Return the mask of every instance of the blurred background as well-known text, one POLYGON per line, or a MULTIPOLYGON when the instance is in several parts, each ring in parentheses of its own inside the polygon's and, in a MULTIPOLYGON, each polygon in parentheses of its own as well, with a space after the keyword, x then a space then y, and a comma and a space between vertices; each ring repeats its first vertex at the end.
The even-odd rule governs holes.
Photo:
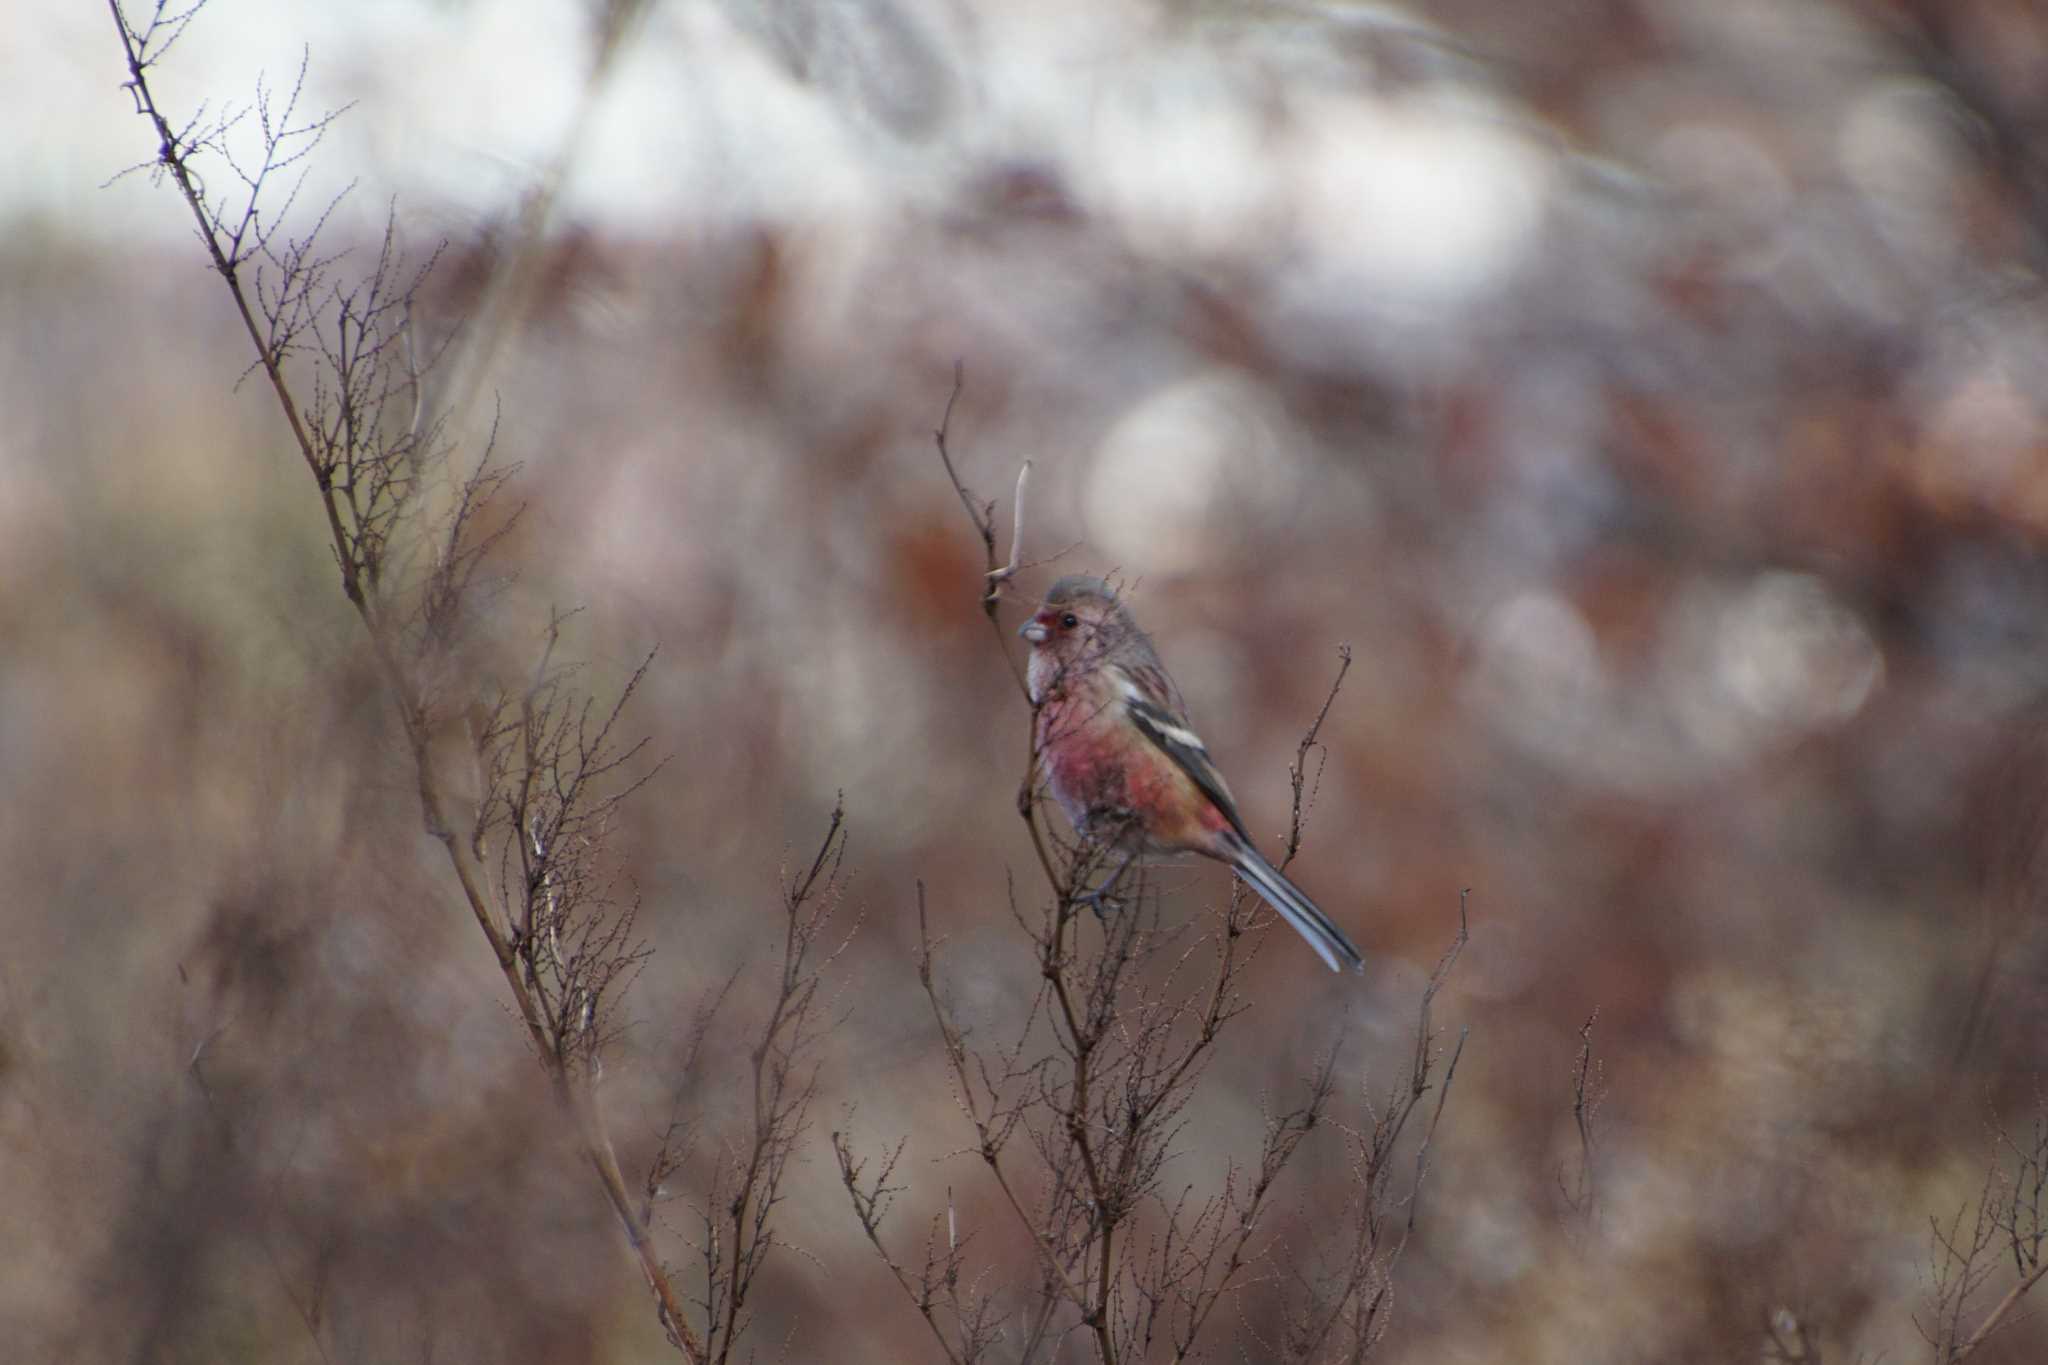
MULTIPOLYGON (((750 1340, 797 1361, 937 1358, 845 1207, 824 1133, 905 1149, 904 1255, 951 1191, 1001 1275, 1028 1264, 975 1163, 915 971, 914 881, 928 884, 943 986, 963 1022, 994 1039, 1038 985, 1005 885, 1034 866, 1013 807, 1028 719, 978 604, 981 550, 931 447, 959 363, 952 453, 1006 531, 1016 469, 1032 460, 1024 595, 1068 571, 1118 574, 1262 840, 1285 832, 1289 764, 1349 642, 1358 658, 1321 734, 1329 749, 1294 875, 1368 952, 1362 982, 1272 934, 1183 1143, 1188 1180, 1240 1151, 1333 1042, 1350 1111, 1404 1073, 1419 993, 1470 888, 1471 945, 1436 1005, 1440 1025, 1470 1030, 1380 1359, 1430 1362, 1764 1359, 1794 1324, 1829 1361, 1928 1359, 1930 1230, 1977 1199, 2003 1123, 2025 1138, 2048 1039, 2048 942, 2037 902, 2048 783, 2048 307, 2048 14, 2026 0, 1560 0, 1347 5, 656 0, 607 49, 589 7, 529 0, 331 6, 215 0, 160 71, 169 110, 247 101, 306 66, 306 107, 350 107, 310 164, 300 215, 352 183, 325 240, 373 247, 388 204, 417 256, 449 243, 421 306, 445 326, 485 301, 510 252, 539 265, 477 383, 528 514, 499 552, 498 649, 521 658, 547 604, 582 606, 572 642, 600 691, 661 649, 628 724, 672 759, 630 807, 620 846, 652 949, 603 1090, 630 1175, 666 1124, 692 1016, 729 976, 736 984, 687 1088, 716 1154, 780 945, 777 876, 813 848, 843 791, 857 936, 828 979, 841 1012, 750 1340), (1587 1209, 1571 1080, 1593 1012, 1601 1103, 1587 1209)), ((0 69, 0 631, 0 1168, 7 1173, 0 1330, 16 1360, 642 1360, 662 1347, 643 1287, 528 1055, 492 962, 426 834, 395 721, 338 585, 315 498, 175 195, 121 169, 151 155, 105 11, 49 4, 14 16, 0 69)), ((1335 1145, 1299 1168, 1277 1227, 1291 1256, 1347 1171, 1335 1145)), ((1228 892, 1216 868, 1176 865, 1162 879, 1192 917, 1228 892)), ((2041 1359, 2048 1329, 2021 1321, 1975 1358, 2041 1359)), ((1208 1339, 1219 1356, 1267 1357, 1236 1319, 1208 1339)), ((678 1261, 695 1226, 683 1200, 662 1215, 678 1261)), ((1994 1252, 1983 1311, 2013 1280, 1994 1252)))

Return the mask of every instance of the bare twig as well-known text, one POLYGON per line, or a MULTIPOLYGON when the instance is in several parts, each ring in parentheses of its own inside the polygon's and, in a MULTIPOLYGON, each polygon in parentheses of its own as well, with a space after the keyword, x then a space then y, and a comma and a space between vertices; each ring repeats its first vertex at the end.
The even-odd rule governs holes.
MULTIPOLYGON (((838 1016, 824 996, 824 975, 848 945, 858 921, 832 946, 825 939, 843 902, 846 819, 843 800, 836 802, 816 852, 800 870, 786 870, 782 884, 783 930, 775 993, 746 1057, 751 1099, 741 1140, 723 1159, 708 1198, 696 1212, 705 1284, 699 1301, 708 1322, 704 1340, 707 1361, 731 1361, 750 1320, 749 1302, 759 1276, 776 1251, 789 1245, 776 1234, 771 1215, 783 1200, 789 1167, 810 1130, 810 1110, 817 1093, 816 1049, 838 1016)), ((648 1180, 655 1187, 683 1163, 686 1133, 673 1121, 648 1180)))
POLYGON ((1011 551, 1008 561, 1001 567, 987 573, 991 598, 1000 593, 1001 585, 1020 571, 1020 557, 1023 540, 1027 485, 1032 463, 1028 458, 1020 466, 1013 494, 1013 519, 1011 551))
POLYGON ((996 632, 1006 662, 1021 693, 1028 698, 1029 692, 1024 675, 1008 648, 998 615, 1007 584, 1021 569, 1034 566, 1021 561, 1027 488, 1031 462, 1025 460, 1019 470, 1014 491, 1012 543, 1008 560, 998 563, 994 500, 980 501, 961 480, 950 449, 951 424, 955 407, 964 389, 964 367, 956 362, 953 381, 939 426, 933 432, 934 442, 945 472, 984 548, 984 563, 982 609, 996 632))
POLYGON ((1994 1129, 1994 1152, 1966 1234, 1964 1208, 1946 1225, 1930 1219, 1934 1255, 1930 1269, 1932 1304, 1926 1319, 1916 1314, 1915 1321, 1939 1365, 1964 1360, 2010 1322, 2023 1299, 2048 1272, 2048 1099, 2037 1100, 2030 1131, 2018 1139, 2002 1126, 1994 1129), (1971 1310, 1976 1298, 1997 1273, 2001 1260, 2009 1260, 2016 1279, 1986 1313, 1971 1322, 1971 1310))
MULTIPOLYGON (((1282 858, 1277 865, 1283 872, 1299 853, 1305 811, 1305 789, 1309 786, 1306 764, 1312 750, 1318 755, 1317 784, 1328 753, 1319 742, 1319 735, 1353 662, 1352 650, 1348 644, 1338 644, 1339 667, 1320 709, 1298 744, 1294 761, 1290 767, 1291 809, 1289 831, 1282 858)), ((1309 790, 1306 799, 1313 801, 1313 791, 1309 790)))
MULTIPOLYGON (((1130 876, 1111 916, 1096 909, 1115 838, 1063 839, 1041 818, 1042 743, 1035 703, 1018 806, 1044 880, 1036 905, 1010 884, 1010 911, 1028 937, 1039 988, 1004 1043, 972 1046, 939 989, 926 888, 917 883, 920 978, 944 1049, 958 1107, 975 1136, 971 1149, 1018 1229, 1029 1237, 1043 1286, 1021 1338, 1026 1359, 1062 1334, 1081 1336, 1099 1362, 1191 1356, 1226 1296, 1254 1282, 1274 1250, 1265 1226, 1279 1181, 1312 1132, 1325 1127, 1335 1087, 1335 1048, 1320 1057, 1295 1105, 1269 1118, 1256 1159, 1233 1164, 1213 1191, 1165 1184, 1195 1096, 1224 1028, 1247 1008, 1240 989, 1261 938, 1247 934, 1259 912, 1237 883, 1207 931, 1169 926, 1140 869, 1121 861, 1110 877, 1130 876)), ((987 1339, 989 1300, 956 1297, 966 1269, 949 1192, 943 1238, 935 1217, 922 1271, 892 1253, 881 1224, 896 1194, 901 1146, 864 1160, 843 1136, 835 1136, 842 1182, 869 1241, 953 1361, 974 1359, 987 1339)), ((1020 565, 1026 473, 1020 471, 1010 560, 998 565, 994 504, 978 499, 960 479, 949 435, 961 384, 957 370, 946 413, 934 435, 943 468, 985 549, 988 616, 1020 565)), ((1440 1092, 1437 1112, 1416 1147, 1413 1187, 1423 1180, 1441 1097, 1428 1007, 1463 942, 1463 933, 1440 965, 1423 1003, 1416 1075, 1376 1159, 1382 1171, 1406 1117, 1432 1088, 1440 1092)), ((1309 763, 1352 659, 1342 648, 1337 675, 1294 755, 1287 857, 1299 851, 1315 781, 1309 763)), ((1375 1218, 1392 1206, 1382 1195, 1375 1218)))
POLYGON ((1316 1357, 1335 1341, 1342 1358, 1359 1362, 1370 1355, 1389 1329, 1393 1304, 1393 1273, 1413 1234, 1437 1129, 1470 1031, 1462 1029, 1447 1059, 1443 1055, 1431 1014, 1434 1002, 1468 941, 1467 893, 1461 893, 1458 931, 1427 981, 1417 1012, 1416 1048, 1406 1079, 1377 1104, 1367 1095, 1365 1126, 1349 1129, 1353 1150, 1349 1239, 1337 1249, 1337 1267, 1327 1286, 1310 1285, 1306 1304, 1292 1314, 1284 1347, 1268 1346, 1277 1354, 1304 1360, 1316 1357), (1394 1163, 1412 1119, 1432 1089, 1437 1093, 1428 1122, 1416 1142, 1409 1179, 1399 1181, 1394 1163), (1406 1215, 1394 1226, 1396 1211, 1406 1208, 1406 1215), (1440 1081, 1435 1073, 1440 1060, 1444 1063, 1440 1081))
POLYGON ((1595 1217, 1597 1189, 1595 1174, 1595 1156, 1597 1145, 1597 1115, 1606 1093, 1604 1064, 1594 1057, 1592 1036, 1599 1012, 1595 1007, 1579 1030, 1580 1044, 1573 1066, 1571 1082, 1572 1112, 1580 1145, 1579 1168, 1575 1176, 1568 1177, 1562 1163, 1556 1175, 1568 1211, 1583 1224, 1590 1225, 1595 1217))
POLYGON ((993 573, 995 563, 995 527, 993 502, 979 505, 961 480, 953 463, 949 445, 949 438, 953 414, 959 398, 964 391, 964 364, 956 362, 951 386, 939 426, 933 431, 935 445, 950 482, 983 543, 993 573))
POLYGON ((331 278, 336 259, 315 248, 326 214, 302 237, 281 230, 299 189, 295 182, 274 212, 268 194, 277 178, 301 167, 337 115, 304 118, 298 111, 306 68, 279 102, 260 86, 254 108, 174 126, 158 105, 149 73, 186 30, 200 5, 173 12, 160 2, 145 28, 131 26, 117 0, 109 0, 128 71, 127 87, 158 145, 152 167, 178 189, 318 494, 343 593, 361 623, 413 758, 424 826, 441 842, 463 899, 497 961, 523 1026, 641 1267, 673 1345, 692 1362, 705 1358, 621 1173, 593 1088, 607 1028, 604 1006, 630 979, 645 953, 632 936, 634 902, 613 897, 597 851, 618 804, 637 783, 620 772, 639 755, 638 745, 613 746, 614 726, 645 671, 642 666, 607 712, 567 696, 550 664, 561 620, 551 624, 535 684, 519 699, 502 698, 473 731, 491 782, 477 820, 463 830, 432 748, 440 718, 472 709, 438 695, 440 673, 465 619, 477 566, 503 530, 480 529, 485 510, 506 479, 484 450, 437 515, 421 503, 423 469, 448 469, 439 423, 421 422, 420 360, 409 331, 410 306, 425 272, 402 266, 390 218, 375 265, 361 281, 344 285, 331 278), (218 158, 239 186, 239 198, 211 197, 195 162, 218 158), (238 161, 228 134, 253 114, 259 156, 238 161), (495 839, 502 874, 494 897, 487 871, 495 839), (294 370, 310 368, 305 401, 294 370))

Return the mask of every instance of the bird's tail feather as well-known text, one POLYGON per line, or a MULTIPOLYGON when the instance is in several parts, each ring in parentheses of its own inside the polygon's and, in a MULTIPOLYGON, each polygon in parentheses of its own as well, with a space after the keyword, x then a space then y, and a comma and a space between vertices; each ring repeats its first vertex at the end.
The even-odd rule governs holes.
POLYGON ((1248 884, 1294 928, 1332 970, 1363 970, 1363 955, 1340 928, 1247 842, 1234 840, 1231 862, 1248 884))

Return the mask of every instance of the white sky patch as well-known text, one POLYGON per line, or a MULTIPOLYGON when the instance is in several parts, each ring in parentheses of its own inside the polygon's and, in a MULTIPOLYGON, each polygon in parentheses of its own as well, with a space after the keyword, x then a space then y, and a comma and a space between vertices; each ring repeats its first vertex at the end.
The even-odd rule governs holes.
POLYGON ((1296 102, 1290 169, 1299 182, 1299 231, 1303 244, 1321 265, 1319 288, 1360 290, 1398 306, 1452 305, 1476 299, 1503 282, 1534 247, 1551 179, 1550 159, 1505 120, 1477 107, 1463 108, 1441 98, 1384 99, 1353 94, 1313 96, 1296 102))
MULTIPOLYGON (((281 93, 309 61, 302 112, 315 115, 354 104, 308 164, 314 175, 301 214, 353 180, 356 200, 344 215, 380 219, 393 192, 415 212, 426 203, 491 216, 508 210, 554 157, 579 101, 590 58, 589 7, 580 0, 510 0, 478 6, 375 0, 349 6, 213 0, 152 77, 174 125, 200 107, 251 104, 259 76, 281 93)), ((656 8, 604 94, 566 192, 571 215, 621 226, 654 227, 709 211, 766 217, 837 210, 864 185, 865 158, 840 111, 778 67, 714 5, 656 8)), ((160 203, 144 176, 102 194, 107 177, 152 155, 153 140, 120 84, 124 76, 118 39, 104 5, 32 5, 16 41, 0 45, 0 111, 15 135, 0 145, 0 219, 52 212, 132 241, 137 231, 174 242, 189 237, 190 223, 160 203)), ((146 14, 147 0, 130 0, 136 18, 146 14)))
POLYGON ((507 201, 547 163, 574 115, 589 60, 589 30, 583 12, 558 0, 512 0, 508 3, 430 8, 389 6, 374 50, 360 37, 349 59, 315 42, 313 66, 348 71, 361 85, 350 96, 362 101, 349 117, 371 141, 384 176, 404 192, 477 207, 507 201))
MULTIPOLYGON (((1151 256, 1233 257, 1287 266, 1287 288, 1327 309, 1399 305, 1438 310, 1480 298, 1524 257, 1542 217, 1550 157, 1477 97, 1420 94, 1382 100, 1335 81, 1315 42, 1251 44, 1237 29, 1168 24, 1138 3, 949 7, 904 0, 904 32, 934 81, 930 137, 891 138, 839 87, 885 79, 892 49, 806 58, 869 63, 838 83, 798 69, 720 4, 657 6, 605 91, 564 191, 564 219, 652 234, 707 220, 877 223, 890 205, 942 203, 954 177, 991 157, 1043 162, 1064 172, 1077 198, 1151 256)), ((401 211, 502 218, 550 164, 575 113, 589 61, 588 7, 579 0, 509 0, 484 6, 377 0, 350 7, 215 0, 156 74, 168 110, 250 99, 258 73, 286 85, 309 53, 308 113, 355 105, 310 164, 314 179, 300 213, 354 181, 343 219, 375 228, 394 193, 401 211)), ((190 226, 140 177, 102 194, 101 181, 150 154, 153 143, 122 91, 119 52, 106 12, 91 6, 31 6, 20 39, 0 50, 0 106, 16 135, 0 147, 0 219, 52 212, 90 232, 182 242, 190 226)))
POLYGON ((1128 78, 1106 87, 1090 107, 1074 164, 1081 195, 1119 221, 1140 248, 1171 253, 1209 253, 1243 246, 1270 224, 1277 206, 1279 185, 1269 129, 1263 127, 1254 92, 1221 66, 1221 53, 1188 54, 1147 64, 1128 78))
MULTIPOLYGON (((1315 44, 1258 48, 1204 27, 1176 28, 1137 4, 971 7, 972 22, 943 5, 910 3, 904 17, 938 71, 964 94, 940 100, 947 137, 902 145, 865 124, 830 85, 793 71, 718 4, 657 6, 617 72, 577 159, 567 204, 578 218, 644 228, 708 213, 802 217, 840 211, 891 186, 910 193, 984 154, 1046 159, 1069 172, 1077 195, 1128 231, 1141 248, 1171 253, 1302 248, 1332 273, 1400 296, 1439 300, 1479 292, 1518 260, 1540 212, 1548 161, 1481 102, 1432 95, 1384 101, 1338 86, 1308 56, 1315 44)), ((481 6, 381 0, 346 6, 214 0, 155 76, 169 110, 250 98, 258 72, 286 84, 309 54, 308 110, 357 106, 335 129, 315 176, 356 181, 373 217, 393 192, 496 215, 549 163, 574 112, 589 61, 588 7, 579 0, 510 0, 481 6)), ((96 6, 31 6, 17 39, 0 50, 0 105, 16 135, 0 148, 0 215, 55 210, 132 238, 96 188, 109 174, 150 155, 151 141, 119 86, 123 73, 109 16, 96 6)), ((138 213, 137 227, 179 237, 175 213, 138 213)))
POLYGON ((678 10, 661 39, 636 46, 622 66, 595 124, 578 175, 585 210, 656 230, 682 216, 694 220, 806 219, 842 214, 864 218, 876 198, 872 145, 816 85, 804 85, 775 63, 756 38, 738 29, 717 7, 693 6, 678 10))

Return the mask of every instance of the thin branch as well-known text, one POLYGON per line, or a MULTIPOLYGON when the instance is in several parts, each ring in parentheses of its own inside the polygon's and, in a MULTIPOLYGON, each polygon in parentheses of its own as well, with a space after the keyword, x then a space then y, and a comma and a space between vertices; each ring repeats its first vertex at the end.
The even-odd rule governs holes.
POLYGON ((2048 1273, 2048 1260, 2037 1264, 2008 1290, 1949 1359, 1957 1362, 1970 1355, 1996 1332, 2025 1295, 2048 1273))
MULTIPOLYGON (((597 1056, 599 995, 607 984, 623 985, 638 957, 630 939, 631 911, 587 923, 564 957, 562 897, 603 891, 576 879, 575 840, 559 837, 593 782, 633 755, 606 755, 615 710, 591 732, 587 706, 554 712, 555 728, 529 707, 518 810, 527 814, 536 800, 554 803, 558 819, 535 827, 520 819, 504 832, 527 868, 522 924, 534 922, 536 902, 553 907, 545 959, 536 932, 515 941, 489 895, 481 840, 460 835, 432 749, 435 719, 427 665, 454 629, 454 605, 493 537, 473 537, 473 519, 505 476, 488 468, 488 450, 437 524, 422 518, 416 506, 420 461, 439 428, 417 422, 418 368, 400 359, 409 304, 421 276, 401 276, 390 220, 375 268, 357 285, 336 288, 327 279, 336 258, 315 252, 325 213, 301 239, 282 236, 265 199, 272 181, 307 158, 339 112, 300 121, 305 67, 280 104, 262 87, 254 110, 261 156, 252 166, 237 161, 225 139, 248 110, 174 127, 158 104, 148 73, 185 31, 200 5, 173 12, 160 3, 147 29, 131 27, 117 0, 108 0, 128 69, 127 87, 158 144, 154 169, 171 180, 184 202, 319 496, 343 592, 364 628, 381 678, 395 705, 416 773, 423 825, 442 843, 462 896, 501 970, 522 1023, 638 1260, 674 1346, 693 1363, 704 1357, 628 1191, 592 1090, 595 1068, 571 1063, 597 1056), (193 160, 207 153, 222 159, 245 191, 238 210, 209 197, 193 160), (396 544, 402 526, 430 536, 438 523, 442 536, 433 571, 423 583, 404 574, 410 551, 396 544), (286 368, 302 359, 316 366, 304 402, 286 368), (409 424, 393 432, 399 402, 412 411, 409 424), (401 579, 420 592, 400 594, 401 579)), ((593 834, 616 804, 616 797, 591 811, 593 834)), ((289 213, 303 177, 286 192, 281 213, 289 213)))
MULTIPOLYGON (((1319 735, 1353 662, 1351 646, 1340 643, 1337 647, 1339 666, 1323 702, 1311 724, 1298 744, 1294 761, 1290 767, 1291 809, 1288 835, 1283 856, 1277 865, 1283 872, 1293 862, 1300 849, 1305 811, 1306 762, 1311 750, 1321 756, 1327 754, 1319 742, 1319 735)), ((1318 772, 1320 777, 1321 762, 1319 757, 1318 772)))
POLYGON ((934 442, 948 479, 984 548, 983 610, 997 636, 1006 663, 1021 694, 1029 699, 1029 688, 1001 627, 999 609, 1006 585, 1025 565, 1020 562, 1025 511, 1024 502, 1030 466, 1028 459, 1020 469, 1016 483, 1011 552, 1007 562, 998 563, 994 501, 980 502, 959 477, 950 447, 951 424, 955 407, 964 389, 964 365, 955 362, 953 381, 939 426, 933 432, 934 442))
POLYGON ((1028 458, 1020 466, 1013 494, 1013 519, 1011 551, 1008 561, 1001 567, 987 573, 991 599, 999 594, 1001 585, 1020 571, 1020 557, 1023 540, 1027 485, 1032 463, 1028 458))
POLYGON ((1580 1146, 1579 1172, 1575 1180, 1568 1180, 1561 1164, 1557 1177, 1567 1208, 1583 1222, 1589 1224, 1594 1220, 1597 1190, 1594 1165, 1597 1144, 1596 1121, 1599 1108, 1605 1097, 1604 1066, 1593 1055, 1593 1032, 1600 1012, 1595 1008, 1583 1024, 1579 1034, 1581 1042, 1573 1065, 1571 1082, 1572 1112, 1580 1146))
MULTIPOLYGON (((1033 1249, 1042 1281, 1021 1357, 1080 1335, 1100 1362, 1190 1356, 1224 1296, 1253 1280, 1253 1268, 1274 1253, 1261 1231, 1279 1179, 1311 1132, 1323 1127, 1334 1088, 1334 1048, 1320 1059, 1299 1105, 1269 1120, 1256 1162, 1232 1165, 1214 1194, 1164 1190, 1209 1059, 1225 1026, 1246 1009, 1240 982, 1262 939, 1248 935, 1258 913, 1238 882, 1206 931, 1165 921, 1161 901, 1104 830, 1068 840, 1042 818, 1043 736, 1034 702, 1017 806, 1044 881, 1035 897, 1009 883, 1009 909, 1029 940, 1039 986, 1005 1043, 974 1048, 940 995, 925 885, 917 883, 920 979, 946 1054, 957 1104, 975 1134, 971 1149, 1033 1249), (1103 891, 1129 871, 1114 914, 1102 909, 1103 891)), ((923 1273, 893 1255, 878 1228, 894 1194, 895 1151, 865 1161, 836 1136, 842 1184, 870 1242, 954 1361, 974 1356, 986 1305, 949 1298, 960 1277, 960 1239, 949 1192, 943 1237, 935 1214, 923 1273)), ((1410 1204, 1427 1174, 1434 1135, 1462 1049, 1452 1052, 1440 1086, 1428 1008, 1464 941, 1462 905, 1460 941, 1447 952, 1422 1003, 1416 1074, 1393 1122, 1377 1125, 1371 1218, 1375 1236, 1391 1205, 1387 1161, 1408 1117, 1437 1089, 1437 1104, 1416 1148, 1410 1204)), ((935 440, 942 467, 984 548, 984 611, 993 623, 1003 588, 1025 563, 1021 549, 1029 466, 1018 474, 1011 555, 998 564, 995 509, 962 481, 950 438, 962 384, 958 369, 935 440)), ((1336 678, 1294 754, 1288 857, 1299 851, 1316 780, 1309 765, 1352 660, 1342 647, 1336 678)), ((1029 702, 1008 639, 999 632, 1005 656, 1029 702)))
POLYGON ((2002 1126, 1994 1127, 1994 1149, 1966 1236, 1963 1231, 1966 1209, 1960 1209, 1947 1227, 1930 1219, 1931 1238, 1936 1250, 1931 1269, 1932 1304, 1930 1321, 1914 1320, 1933 1350, 1938 1365, 1964 1360, 2012 1320, 2020 1302, 2048 1272, 2048 1100, 2038 1100, 2028 1140, 2023 1145, 2002 1126), (1997 1272, 2000 1242, 2017 1278, 1974 1326, 1967 1325, 1972 1302, 1997 1272))

